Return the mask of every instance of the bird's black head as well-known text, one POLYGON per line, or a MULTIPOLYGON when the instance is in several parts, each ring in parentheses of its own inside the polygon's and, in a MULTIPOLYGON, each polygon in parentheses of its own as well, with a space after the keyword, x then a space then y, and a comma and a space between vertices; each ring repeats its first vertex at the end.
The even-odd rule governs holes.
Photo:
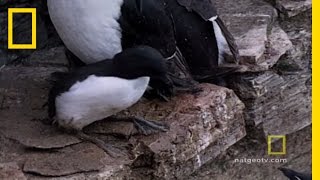
POLYGON ((140 77, 146 76, 150 77, 150 86, 155 89, 159 90, 164 95, 168 96, 172 96, 173 90, 173 86, 172 81, 168 78, 168 74, 165 60, 163 56, 155 49, 148 46, 139 46, 132 48, 126 49, 121 52, 114 57, 113 62, 117 71, 117 76, 128 79, 134 79, 140 77))
POLYGON ((157 77, 161 77, 166 75, 167 71, 164 58, 158 51, 148 46, 140 46, 138 47, 126 49, 121 52, 114 57, 114 64, 119 74, 117 76, 128 79, 133 79, 144 76, 149 76, 150 78, 157 77))

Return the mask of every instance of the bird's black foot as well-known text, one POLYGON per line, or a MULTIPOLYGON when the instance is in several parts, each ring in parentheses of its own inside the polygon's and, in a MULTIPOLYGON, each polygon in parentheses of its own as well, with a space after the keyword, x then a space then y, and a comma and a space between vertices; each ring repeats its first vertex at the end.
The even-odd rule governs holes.
POLYGON ((156 89, 153 89, 145 91, 144 95, 142 96, 149 100, 158 99, 163 100, 161 101, 167 102, 169 101, 172 95, 167 95, 164 93, 163 93, 156 89))
POLYGON ((166 64, 168 69, 168 79, 172 82, 173 92, 174 95, 180 93, 196 93, 202 90, 198 88, 198 82, 194 80, 190 72, 190 69, 187 62, 178 47, 176 47, 176 51, 172 57, 167 58, 166 64))
POLYGON ((187 93, 196 94, 202 91, 202 88, 199 88, 198 83, 189 82, 194 80, 190 80, 174 77, 172 77, 172 79, 173 83, 172 88, 167 88, 164 86, 158 86, 153 89, 149 90, 146 91, 143 96, 148 99, 150 100, 155 99, 159 99, 166 102, 169 102, 172 96, 173 96, 180 93, 187 93))
POLYGON ((118 149, 109 144, 108 144, 101 140, 95 137, 89 135, 81 131, 77 131, 76 133, 76 137, 80 138, 79 139, 93 143, 97 146, 102 149, 108 154, 112 157, 114 158, 119 157, 123 155, 123 152, 122 152, 118 149))
POLYGON ((135 117, 131 117, 133 118, 130 118, 133 122, 139 133, 146 135, 148 135, 159 132, 167 132, 169 129, 168 125, 167 125, 164 123, 154 121, 146 120, 142 118, 135 117))
POLYGON ((171 79, 174 85, 174 92, 175 94, 179 92, 195 94, 202 91, 202 90, 198 85, 199 83, 190 78, 185 78, 187 79, 180 78, 173 75, 171 75, 171 79))
POLYGON ((91 133, 103 135, 109 135, 113 136, 127 139, 127 140, 132 136, 140 134, 145 135, 149 135, 155 133, 168 131, 170 129, 169 126, 165 123, 157 121, 152 121, 146 120, 143 118, 141 118, 133 116, 126 117, 112 116, 111 116, 106 119, 101 121, 96 122, 86 127, 83 131, 86 133, 91 133))

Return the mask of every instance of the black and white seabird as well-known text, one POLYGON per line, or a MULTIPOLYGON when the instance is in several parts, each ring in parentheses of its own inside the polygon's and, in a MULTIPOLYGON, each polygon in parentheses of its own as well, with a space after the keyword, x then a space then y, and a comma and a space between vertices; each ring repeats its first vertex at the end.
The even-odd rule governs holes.
MULTIPOLYGON (((163 87, 172 86, 168 80, 166 74, 167 73, 165 61, 162 55, 156 50, 150 47, 144 46, 140 46, 135 48, 129 48, 120 53, 116 54, 113 59, 109 59, 97 62, 74 70, 70 72, 58 72, 53 74, 55 79, 53 86, 49 93, 48 106, 48 112, 49 118, 54 120, 54 122, 66 129, 75 130, 81 137, 96 143, 106 150, 102 144, 97 143, 96 139, 92 140, 88 136, 81 132, 84 127, 94 122, 113 115, 133 105, 142 97, 148 86, 150 78, 154 78, 161 82, 163 87)), ((144 120, 140 118, 131 118, 141 133, 146 134, 158 131, 166 131, 167 127, 160 123, 144 120)))
POLYGON ((179 49, 180 49, 188 64, 193 75, 200 78, 207 75, 226 72, 222 70, 232 71, 236 69, 230 68, 221 68, 225 62, 225 55, 228 50, 232 52, 234 62, 238 64, 239 58, 239 53, 237 45, 235 44, 235 40, 223 22, 218 15, 214 6, 210 0, 164 0, 166 4, 166 12, 172 17, 175 29, 175 35, 179 49))
POLYGON ((312 175, 310 174, 308 174, 297 172, 293 170, 286 168, 281 168, 283 167, 279 168, 280 172, 281 170, 283 174, 290 180, 312 180, 312 175))
MULTIPOLYGON (((205 19, 197 17, 195 19, 196 13, 187 11, 184 7, 182 14, 174 13, 174 9, 170 9, 171 5, 174 8, 178 5, 167 0, 48 0, 48 8, 51 19, 58 33, 66 46, 70 51, 70 57, 76 57, 86 64, 97 62, 106 59, 111 58, 116 54, 127 48, 133 47, 137 45, 148 45, 158 50, 168 61, 170 74, 175 84, 185 85, 185 82, 192 84, 190 78, 189 69, 192 69, 193 74, 200 75, 204 74, 213 76, 220 73, 211 70, 207 73, 200 72, 213 67, 218 71, 219 51, 221 55, 223 50, 218 51, 218 44, 220 39, 232 42, 225 33, 214 33, 212 25, 208 28, 205 19), (193 27, 194 31, 190 33, 189 27, 193 27), (181 77, 187 79, 186 81, 179 81, 181 77), (214 36, 224 34, 222 38, 214 36), (184 39, 191 40, 185 44, 184 39), (186 24, 190 20, 191 24, 186 24), (179 23, 181 19, 183 23, 179 23), (187 57, 187 61, 183 58, 187 57), (171 67, 176 66, 177 69, 171 67)), ((207 9, 213 11, 215 16, 215 9, 207 9)), ((199 3, 203 4, 201 0, 199 3)))
MULTIPOLYGON (((156 49, 167 59, 177 59, 169 62, 181 63, 178 66, 182 68, 181 72, 188 73, 183 69, 187 65, 183 65, 183 60, 176 47, 172 21, 167 15, 164 6, 161 1, 155 0, 142 1, 120 0, 48 0, 48 8, 51 19, 59 35, 70 52, 67 54, 73 54, 83 62, 87 64, 98 62, 104 59, 109 59, 124 49, 140 45, 147 45, 156 49)), ((151 79, 151 86, 158 83, 151 79)))

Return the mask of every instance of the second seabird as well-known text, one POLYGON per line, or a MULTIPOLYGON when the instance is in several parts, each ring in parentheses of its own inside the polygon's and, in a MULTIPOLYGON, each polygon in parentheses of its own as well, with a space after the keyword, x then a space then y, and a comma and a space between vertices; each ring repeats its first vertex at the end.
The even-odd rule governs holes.
MULTIPOLYGON (((106 60, 91 64, 75 70, 69 73, 54 73, 56 79, 51 90, 50 90, 48 103, 49 107, 48 111, 49 117, 55 121, 64 128, 75 130, 80 137, 95 143, 112 154, 104 143, 85 134, 81 130, 86 126, 94 122, 113 115, 133 105, 141 98, 148 86, 150 78, 154 78, 161 82, 163 87, 172 86, 166 77, 166 68, 164 59, 158 51, 150 47, 142 46, 136 48, 128 49, 114 56, 113 60, 106 60)), ((149 121, 139 118, 131 118, 140 132, 146 134, 158 131, 167 131, 166 125, 157 122, 149 121)))
MULTIPOLYGON (((137 45, 148 45, 158 50, 168 61, 170 76, 176 86, 191 88, 192 89, 194 82, 190 73, 190 68, 195 75, 215 76, 219 74, 218 63, 217 64, 219 53, 217 42, 220 38, 215 38, 212 25, 209 29, 204 19, 198 18, 194 18, 195 14, 186 12, 186 10, 179 14, 171 13, 170 7, 184 7, 169 3, 169 9, 165 7, 166 0, 48 0, 48 7, 51 19, 57 31, 67 48, 70 50, 68 54, 74 60, 88 64, 111 58, 116 54, 127 48, 133 47, 137 45), (200 40, 192 46, 186 45, 180 40, 184 38, 197 39, 200 35, 200 40), (195 27, 192 33, 185 26, 192 26, 201 24, 200 28, 195 27), (210 35, 208 40, 203 39, 208 35, 210 35), (178 23, 180 17, 182 23, 178 23), (186 23, 190 21, 191 25, 186 23), (201 72, 210 69, 204 73, 201 72), (209 68, 215 68, 214 70, 209 68)), ((221 38, 228 41, 230 38, 221 38)), ((210 7, 208 10, 216 11, 210 7)), ((155 81, 151 78, 151 82, 155 81)))

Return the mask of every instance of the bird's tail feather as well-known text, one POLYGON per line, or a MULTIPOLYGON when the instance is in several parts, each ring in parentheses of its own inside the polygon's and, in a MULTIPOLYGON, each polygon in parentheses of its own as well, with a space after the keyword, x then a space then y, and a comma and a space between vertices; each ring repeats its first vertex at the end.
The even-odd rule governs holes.
POLYGON ((237 44, 236 45, 235 40, 233 36, 229 31, 222 20, 221 19, 220 17, 217 17, 215 21, 216 21, 216 22, 220 28, 222 32, 222 33, 226 40, 230 50, 233 56, 235 63, 238 63, 239 61, 240 56, 239 55, 239 50, 237 44))

